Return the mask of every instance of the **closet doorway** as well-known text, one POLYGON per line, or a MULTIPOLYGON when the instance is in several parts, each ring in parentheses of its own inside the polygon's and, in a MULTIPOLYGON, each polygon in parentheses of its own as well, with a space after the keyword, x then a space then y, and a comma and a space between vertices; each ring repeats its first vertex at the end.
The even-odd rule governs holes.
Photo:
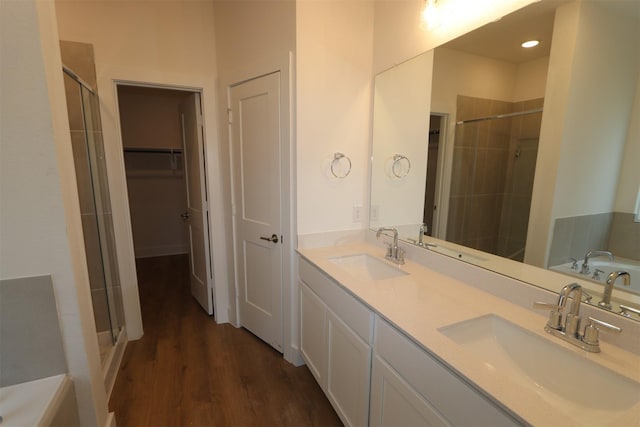
POLYGON ((117 84, 118 104, 135 256, 137 261, 143 258, 183 257, 189 266, 191 294, 208 314, 213 314, 213 292, 208 221, 207 182, 206 176, 201 96, 200 92, 137 85, 117 84))

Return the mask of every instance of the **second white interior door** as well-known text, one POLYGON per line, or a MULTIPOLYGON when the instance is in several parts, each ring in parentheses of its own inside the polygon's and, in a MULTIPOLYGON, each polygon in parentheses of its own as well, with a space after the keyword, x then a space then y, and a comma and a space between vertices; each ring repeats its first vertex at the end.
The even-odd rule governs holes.
POLYGON ((190 261, 190 282, 191 292, 194 297, 208 314, 213 314, 212 286, 208 226, 208 207, 203 145, 203 130, 200 97, 200 93, 193 93, 180 107, 183 130, 183 141, 187 190, 187 210, 186 215, 189 233, 190 261))
POLYGON ((283 340, 282 309, 282 261, 281 184, 280 73, 277 72, 248 81, 230 88, 229 94, 232 165, 233 207, 236 267, 240 321, 243 326, 281 352, 283 340))

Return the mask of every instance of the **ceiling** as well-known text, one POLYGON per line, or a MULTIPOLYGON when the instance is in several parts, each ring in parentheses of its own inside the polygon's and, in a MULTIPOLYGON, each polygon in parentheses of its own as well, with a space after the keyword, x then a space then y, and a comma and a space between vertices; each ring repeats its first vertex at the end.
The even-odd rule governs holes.
POLYGON ((532 4, 511 14, 505 16, 498 20, 488 24, 443 45, 443 47, 518 64, 543 57, 548 56, 550 51, 555 11, 558 6, 566 1, 547 0, 532 4), (533 48, 527 49, 521 48, 521 43, 533 39, 537 40, 541 43, 533 48))

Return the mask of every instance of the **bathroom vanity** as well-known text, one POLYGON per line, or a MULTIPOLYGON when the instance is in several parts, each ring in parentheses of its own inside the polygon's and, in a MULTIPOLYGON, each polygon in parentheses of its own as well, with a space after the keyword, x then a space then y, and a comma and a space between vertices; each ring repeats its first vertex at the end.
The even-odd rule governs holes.
POLYGON ((469 283, 451 277, 408 259, 404 265, 396 265, 384 259, 384 250, 374 244, 361 242, 346 246, 298 249, 300 321, 300 351, 309 368, 345 425, 638 425, 640 421, 640 356, 606 342, 601 343, 602 353, 587 353, 544 332, 547 312, 537 313, 505 299, 497 297, 469 283))

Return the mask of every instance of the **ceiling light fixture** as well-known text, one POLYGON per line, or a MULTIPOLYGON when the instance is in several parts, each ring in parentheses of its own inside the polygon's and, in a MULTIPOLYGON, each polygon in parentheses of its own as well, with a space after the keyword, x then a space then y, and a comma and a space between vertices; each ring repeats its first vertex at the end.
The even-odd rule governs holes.
POLYGON ((425 0, 425 6, 422 12, 422 20, 426 23, 428 28, 432 29, 439 26, 439 12, 436 5, 437 0, 425 0))
POLYGON ((524 42, 520 45, 524 48, 531 48, 536 46, 540 43, 539 42, 538 40, 531 40, 529 41, 524 42))

